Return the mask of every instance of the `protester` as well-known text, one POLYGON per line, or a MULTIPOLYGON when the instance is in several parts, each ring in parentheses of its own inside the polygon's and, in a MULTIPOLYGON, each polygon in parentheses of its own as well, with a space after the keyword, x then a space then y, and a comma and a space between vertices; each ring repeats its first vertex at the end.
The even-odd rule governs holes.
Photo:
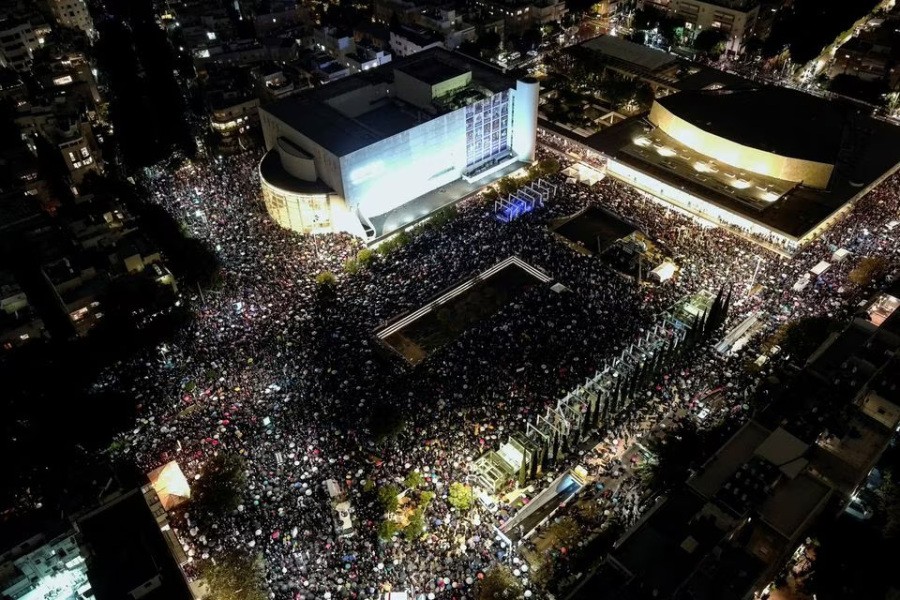
MULTIPOLYGON (((867 195, 852 214, 790 260, 753 244, 725 228, 705 226, 610 178, 590 188, 552 177, 560 192, 547 206, 508 224, 494 218, 491 206, 477 199, 460 206, 459 215, 447 224, 417 233, 410 243, 350 275, 342 266, 363 247, 349 234, 301 236, 279 228, 267 216, 260 200, 256 155, 246 154, 186 166, 174 172, 155 171, 143 182, 151 198, 217 251, 222 263, 222 286, 191 298, 195 318, 177 339, 160 347, 158 354, 112 367, 95 386, 130 390, 141 408, 136 426, 121 437, 128 456, 146 471, 175 458, 191 480, 217 451, 240 453, 249 467, 245 500, 233 514, 185 516, 177 528, 191 558, 208 558, 235 547, 263 555, 272 599, 375 598, 388 589, 409 590, 429 598, 470 598, 479 575, 508 554, 494 528, 514 512, 502 504, 495 514, 478 505, 467 516, 452 510, 445 497, 450 482, 467 481, 473 460, 525 426, 635 339, 681 296, 731 286, 735 299, 729 323, 762 311, 770 329, 784 320, 819 314, 846 315, 868 291, 847 281, 854 259, 836 265, 803 291, 791 290, 799 276, 841 246, 857 257, 876 253, 896 267, 898 246, 882 224, 898 214, 897 176, 867 195), (377 344, 372 331, 387 320, 420 307, 438 293, 513 254, 540 268, 571 291, 559 294, 539 284, 413 367, 377 344), (627 219, 676 255, 682 271, 674 282, 660 286, 638 285, 595 257, 576 252, 551 233, 547 223, 595 203, 627 219), (426 513, 427 528, 422 540, 378 542, 375 531, 382 515, 365 491, 366 483, 400 485, 416 469, 436 496, 426 513), (323 481, 334 477, 348 488, 358 534, 352 537, 336 537, 323 481), (375 433, 377 413, 387 407, 396 412, 405 428, 383 440, 375 433), (333 298, 323 296, 314 277, 326 269, 339 275, 333 298)), ((647 392, 655 399, 607 434, 607 443, 661 433, 661 424, 680 422, 703 390, 725 389, 720 413, 733 416, 757 381, 740 364, 758 346, 750 343, 737 357, 704 356, 655 383, 647 392)), ((637 480, 626 476, 618 510, 634 521, 642 510, 637 480)))

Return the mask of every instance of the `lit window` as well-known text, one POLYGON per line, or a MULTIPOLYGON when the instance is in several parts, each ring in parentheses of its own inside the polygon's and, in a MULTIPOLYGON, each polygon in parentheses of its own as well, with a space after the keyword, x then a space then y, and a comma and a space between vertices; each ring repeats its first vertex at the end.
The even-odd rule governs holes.
POLYGON ((82 147, 84 148, 81 148, 81 153, 82 157, 86 158, 90 155, 88 150, 86 147, 82 147))

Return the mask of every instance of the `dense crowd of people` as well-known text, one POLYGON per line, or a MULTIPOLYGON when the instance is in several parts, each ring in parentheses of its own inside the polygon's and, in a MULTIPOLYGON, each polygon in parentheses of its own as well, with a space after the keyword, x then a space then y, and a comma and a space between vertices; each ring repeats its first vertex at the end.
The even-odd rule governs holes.
MULTIPOLYGON (((129 390, 141 407, 137 424, 120 439, 124 454, 146 471, 175 459, 191 480, 201 475, 210 456, 223 451, 243 455, 248 469, 248 487, 236 512, 212 515, 187 514, 177 528, 190 556, 201 561, 235 548, 263 556, 271 598, 375 598, 387 590, 407 590, 424 598, 472 598, 474 585, 490 566, 511 557, 494 528, 512 511, 502 504, 495 513, 480 504, 464 515, 451 508, 446 496, 449 483, 467 481, 473 460, 517 431, 652 325, 663 310, 685 294, 731 286, 735 298, 730 323, 760 312, 772 327, 788 319, 825 313, 841 318, 867 290, 848 284, 847 273, 858 257, 876 253, 896 264, 898 250, 882 223, 898 214, 897 177, 870 193, 852 215, 790 260, 762 249, 720 227, 705 226, 610 178, 590 188, 553 176, 560 192, 547 206, 508 224, 493 217, 492 207, 476 199, 460 206, 458 215, 440 228, 423 228, 409 243, 350 275, 341 266, 361 249, 361 242, 346 234, 303 236, 280 229, 267 216, 260 200, 255 155, 245 154, 152 173, 143 182, 150 197, 216 250, 222 265, 221 286, 193 297, 194 319, 178 337, 138 363, 111 367, 95 386, 129 390), (390 318, 420 307, 440 291, 514 254, 545 272, 571 291, 557 294, 547 285, 531 285, 520 298, 473 326, 414 368, 376 343, 373 331, 390 318), (677 256, 682 271, 673 283, 662 286, 638 285, 593 256, 571 250, 546 224, 595 203, 627 219, 677 256), (437 494, 426 512, 427 527, 422 539, 379 540, 375 532, 382 515, 368 488, 402 483, 411 471, 422 473, 425 487, 437 494), (335 533, 324 480, 336 479, 349 490, 357 534, 344 538, 335 533), (791 289, 800 275, 840 247, 852 254, 801 291, 791 289), (325 294, 314 278, 324 270, 340 274, 333 294, 325 294)), ((723 388, 726 399, 720 410, 730 415, 743 404, 757 377, 740 369, 741 356, 722 358, 704 354, 645 391, 666 406, 689 406, 703 390, 723 388)), ((642 427, 657 427, 669 409, 650 419, 653 403, 619 426, 619 438, 640 436, 642 427)), ((625 519, 638 518, 639 494, 629 488, 625 519)))

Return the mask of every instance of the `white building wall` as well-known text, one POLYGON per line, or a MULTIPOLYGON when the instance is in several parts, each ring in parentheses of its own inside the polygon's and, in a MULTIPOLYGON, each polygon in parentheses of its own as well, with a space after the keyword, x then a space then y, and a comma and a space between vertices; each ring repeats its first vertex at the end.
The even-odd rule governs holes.
POLYGON ((409 130, 376 143, 342 158, 341 165, 346 202, 350 210, 358 210, 368 216, 383 214, 415 198, 449 183, 461 177, 466 161, 464 108, 429 121, 409 130))
POLYGON ((539 83, 531 78, 523 81, 517 81, 514 99, 512 150, 520 160, 531 161, 535 159, 537 122, 538 116, 539 94, 539 83))
POLYGON ((270 150, 276 145, 278 137, 283 137, 313 156, 318 177, 339 195, 344 196, 343 183, 341 173, 340 160, 333 154, 262 109, 260 113, 260 118, 266 149, 270 150))

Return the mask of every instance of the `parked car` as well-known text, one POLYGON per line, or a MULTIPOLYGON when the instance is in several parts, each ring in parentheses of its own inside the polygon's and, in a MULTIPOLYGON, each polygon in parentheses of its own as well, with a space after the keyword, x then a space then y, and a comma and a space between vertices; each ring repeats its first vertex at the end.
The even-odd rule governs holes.
POLYGON ((873 514, 871 509, 859 499, 854 496, 850 501, 845 509, 845 513, 859 520, 867 520, 871 518, 873 514))

